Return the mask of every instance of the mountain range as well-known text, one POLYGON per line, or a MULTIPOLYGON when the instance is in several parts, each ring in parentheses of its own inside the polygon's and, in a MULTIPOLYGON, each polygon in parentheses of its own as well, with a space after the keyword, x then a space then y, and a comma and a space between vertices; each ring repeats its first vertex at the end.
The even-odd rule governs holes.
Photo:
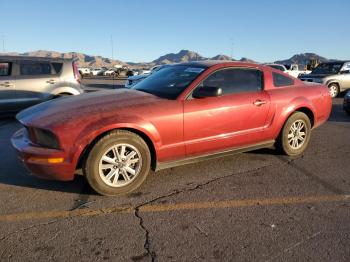
MULTIPOLYGON (((254 63, 255 61, 249 58, 233 59, 226 55, 220 54, 210 58, 201 55, 193 51, 187 50, 182 50, 177 53, 170 53, 159 57, 151 62, 145 63, 123 62, 123 61, 107 58, 100 56, 88 55, 81 53, 73 52, 63 53, 52 51, 38 50, 38 51, 19 53, 12 52, 10 53, 4 53, 0 54, 1 55, 11 55, 32 56, 41 57, 64 58, 73 58, 77 59, 79 67, 100 67, 102 66, 111 67, 117 64, 120 65, 128 65, 132 67, 138 68, 143 67, 150 67, 155 65, 164 64, 195 61, 208 60, 234 60, 232 61, 250 62, 254 63)), ((321 62, 332 61, 336 59, 328 59, 324 57, 318 55, 314 53, 303 53, 301 54, 297 54, 288 59, 275 61, 275 63, 284 64, 291 64, 295 63, 301 65, 305 65, 309 63, 310 59, 317 59, 321 62)))

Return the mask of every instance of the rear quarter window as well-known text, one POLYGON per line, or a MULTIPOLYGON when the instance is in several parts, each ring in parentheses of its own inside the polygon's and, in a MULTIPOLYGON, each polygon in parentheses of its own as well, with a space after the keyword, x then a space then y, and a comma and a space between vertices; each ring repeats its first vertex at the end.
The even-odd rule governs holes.
POLYGON ((10 76, 11 74, 12 63, 8 62, 0 62, 0 77, 3 76, 10 76))
POLYGON ((274 86, 277 87, 291 86, 294 85, 294 80, 291 78, 278 73, 273 72, 272 74, 273 78, 274 86))
POLYGON ((55 75, 56 74, 60 74, 63 66, 63 63, 59 63, 53 62, 55 63, 51 63, 52 66, 54 70, 55 75))

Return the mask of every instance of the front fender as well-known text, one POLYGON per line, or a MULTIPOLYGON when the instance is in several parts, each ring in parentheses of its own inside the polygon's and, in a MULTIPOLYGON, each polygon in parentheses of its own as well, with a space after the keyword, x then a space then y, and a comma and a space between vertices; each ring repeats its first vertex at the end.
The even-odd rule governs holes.
POLYGON ((93 122, 89 123, 78 135, 75 144, 70 153, 72 162, 76 165, 81 155, 85 148, 89 145, 99 136, 109 131, 116 129, 130 129, 135 130, 142 133, 148 137, 151 141, 153 145, 156 150, 161 146, 161 138, 159 133, 153 124, 144 120, 139 117, 135 116, 122 116, 117 116, 112 118, 104 119, 103 118, 93 122))

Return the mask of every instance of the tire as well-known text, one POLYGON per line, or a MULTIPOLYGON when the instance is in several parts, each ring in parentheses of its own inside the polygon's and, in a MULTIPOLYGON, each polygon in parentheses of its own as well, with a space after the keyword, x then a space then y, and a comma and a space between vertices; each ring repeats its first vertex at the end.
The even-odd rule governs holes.
POLYGON ((123 130, 117 130, 109 133, 100 139, 92 148, 83 166, 83 171, 90 186, 98 193, 102 195, 109 196, 123 195, 135 191, 145 180, 150 171, 151 157, 149 149, 145 141, 139 136, 131 132, 123 130), (115 149, 119 150, 117 155, 115 149), (132 173, 130 169, 133 169, 134 175, 132 173), (129 155, 129 160, 127 159, 129 155))
POLYGON ((328 85, 329 92, 332 98, 334 98, 338 96, 340 92, 340 90, 339 85, 335 83, 332 83, 328 85))
POLYGON ((287 155, 291 156, 295 156, 299 155, 303 153, 307 147, 310 140, 311 134, 311 125, 310 120, 307 115, 301 112, 294 112, 288 119, 285 123, 283 127, 277 140, 276 147, 282 152, 287 155), (305 133, 304 136, 300 133, 305 133), (305 138, 302 140, 301 142, 301 138, 305 138), (298 142, 292 142, 296 140, 298 142), (297 128, 300 127, 300 129, 297 128))

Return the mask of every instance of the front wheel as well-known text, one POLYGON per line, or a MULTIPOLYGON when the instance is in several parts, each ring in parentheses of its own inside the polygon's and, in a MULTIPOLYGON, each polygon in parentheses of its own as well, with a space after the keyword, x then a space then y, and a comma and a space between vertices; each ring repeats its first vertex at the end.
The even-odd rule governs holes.
POLYGON ((116 130, 118 131, 113 131, 103 137, 94 145, 85 162, 83 170, 88 182, 93 189, 100 194, 110 196, 126 194, 136 190, 145 180, 150 170, 151 158, 149 148, 143 139, 137 135, 131 132, 123 130, 116 130))
POLYGON ((310 139, 311 135, 311 125, 310 120, 307 115, 301 112, 294 112, 288 119, 284 125, 276 144, 278 148, 284 153, 290 156, 294 156, 302 154, 306 149, 310 139))

